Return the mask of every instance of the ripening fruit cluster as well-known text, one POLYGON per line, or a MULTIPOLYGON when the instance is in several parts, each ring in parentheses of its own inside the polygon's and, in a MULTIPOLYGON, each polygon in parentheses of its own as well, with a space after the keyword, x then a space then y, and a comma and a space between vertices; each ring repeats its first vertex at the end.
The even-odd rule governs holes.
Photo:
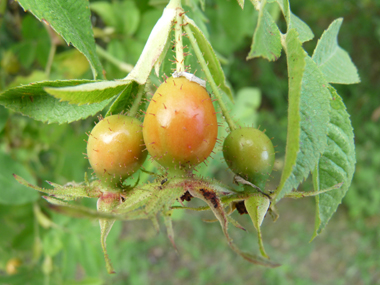
MULTIPOLYGON (((122 115, 115 115, 104 118, 92 130, 88 141, 87 152, 90 163, 95 173, 104 184, 117 188, 122 187, 123 181, 139 169, 144 162, 148 153, 172 175, 191 173, 195 166, 206 160, 212 152, 217 140, 218 130, 218 124, 215 110, 210 96, 204 87, 184 77, 175 78, 171 77, 161 84, 153 96, 147 109, 143 124, 138 119, 122 115)), ((227 164, 232 171, 258 186, 263 187, 273 167, 274 159, 274 150, 270 139, 261 131, 251 128, 240 128, 232 131, 227 137, 223 145, 223 153, 227 164)))
POLYGON ((122 115, 115 115, 104 118, 94 127, 90 134, 87 146, 87 154, 92 168, 99 179, 109 186, 121 187, 123 181, 139 169, 144 162, 148 153, 170 173, 181 169, 185 171, 192 168, 207 159, 214 147, 217 139, 218 128, 215 110, 209 95, 204 87, 183 77, 177 78, 168 78, 157 90, 152 98, 146 113, 143 125, 135 118, 122 115), (144 151, 145 147, 148 151, 144 151))

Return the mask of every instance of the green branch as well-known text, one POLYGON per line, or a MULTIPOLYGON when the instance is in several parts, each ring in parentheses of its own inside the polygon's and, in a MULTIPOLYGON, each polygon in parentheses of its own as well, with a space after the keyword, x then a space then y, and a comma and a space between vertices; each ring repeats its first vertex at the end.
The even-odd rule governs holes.
POLYGON ((178 5, 177 12, 175 26, 175 45, 176 59, 175 57, 176 63, 176 70, 177 72, 181 72, 185 71, 184 60, 183 42, 182 37, 183 37, 182 33, 183 17, 184 12, 182 8, 178 5))
POLYGON ((133 67, 133 65, 123 62, 116 58, 101 47, 98 45, 96 45, 96 51, 98 55, 111 63, 117 67, 118 69, 127 73, 129 73, 132 71, 133 67))

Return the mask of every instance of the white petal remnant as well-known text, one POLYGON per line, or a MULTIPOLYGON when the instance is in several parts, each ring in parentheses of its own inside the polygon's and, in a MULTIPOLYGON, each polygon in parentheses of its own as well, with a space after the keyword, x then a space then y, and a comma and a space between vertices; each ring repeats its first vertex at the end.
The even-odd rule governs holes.
POLYGON ((181 72, 176 71, 171 75, 175 78, 182 77, 184 77, 190 81, 195 82, 202 86, 202 87, 206 88, 206 81, 202 79, 201 79, 193 74, 187 72, 179 71, 181 72))

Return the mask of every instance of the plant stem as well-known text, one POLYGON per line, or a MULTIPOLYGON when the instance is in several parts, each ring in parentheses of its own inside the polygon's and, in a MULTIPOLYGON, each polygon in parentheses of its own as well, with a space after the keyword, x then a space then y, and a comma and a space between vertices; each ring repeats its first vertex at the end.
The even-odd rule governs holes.
POLYGON ((224 103, 218 88, 214 80, 206 62, 201 51, 193 34, 191 30, 191 29, 187 23, 186 22, 183 26, 193 48, 199 62, 204 72, 214 94, 216 98, 221 109, 223 115, 229 127, 230 131, 236 130, 236 126, 231 117, 229 112, 226 107, 224 103))
POLYGON ((260 251, 262 256, 269 259, 269 257, 266 252, 264 246, 262 238, 261 230, 260 227, 257 230, 258 238, 258 242, 260 251))
POLYGON ((123 62, 116 58, 101 47, 98 45, 96 45, 96 51, 98 54, 100 56, 108 61, 113 64, 122 71, 129 73, 132 71, 133 67, 133 65, 123 62))
POLYGON ((176 70, 177 72, 181 72, 185 71, 184 60, 184 56, 182 35, 183 13, 184 13, 180 5, 177 9, 176 21, 175 26, 175 41, 176 61, 176 70))
POLYGON ((47 76, 48 77, 49 77, 53 61, 56 51, 57 45, 52 41, 51 40, 51 45, 48 57, 48 60, 45 68, 45 72, 47 76))
POLYGON ((138 92, 134 101, 131 107, 129 112, 129 116, 133 117, 136 116, 137 112, 139 111, 139 107, 142 97, 144 93, 144 91, 145 85, 140 85, 138 91, 138 92))
POLYGON ((178 72, 185 71, 183 49, 182 36, 183 16, 184 12, 181 5, 181 0, 170 0, 170 1, 166 8, 175 9, 176 9, 177 12, 175 24, 175 50, 176 54, 175 58, 176 62, 176 71, 178 72))

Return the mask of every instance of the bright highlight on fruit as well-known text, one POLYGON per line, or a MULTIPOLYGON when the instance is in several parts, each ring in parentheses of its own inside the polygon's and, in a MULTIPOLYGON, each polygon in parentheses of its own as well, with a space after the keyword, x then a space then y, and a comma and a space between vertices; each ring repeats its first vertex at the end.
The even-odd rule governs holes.
POLYGON ((192 168, 207 159, 214 148, 217 138, 218 128, 216 114, 212 101, 205 88, 194 82, 190 81, 184 77, 168 78, 157 90, 152 98, 146 113, 143 126, 143 133, 146 146, 151 156, 163 166, 170 169, 192 168))
POLYGON ((260 130, 252 128, 240 128, 232 131, 225 140, 223 146, 223 153, 226 163, 233 172, 254 184, 262 189, 264 189, 265 184, 273 168, 275 157, 274 147, 270 138, 260 130))
POLYGON ((123 181, 139 169, 144 162, 147 156, 147 152, 142 150, 144 150, 141 126, 141 122, 135 118, 122 115, 114 115, 102 119, 92 130, 89 137, 87 147, 87 153, 89 161, 95 173, 105 184, 119 188, 122 185, 123 181))

